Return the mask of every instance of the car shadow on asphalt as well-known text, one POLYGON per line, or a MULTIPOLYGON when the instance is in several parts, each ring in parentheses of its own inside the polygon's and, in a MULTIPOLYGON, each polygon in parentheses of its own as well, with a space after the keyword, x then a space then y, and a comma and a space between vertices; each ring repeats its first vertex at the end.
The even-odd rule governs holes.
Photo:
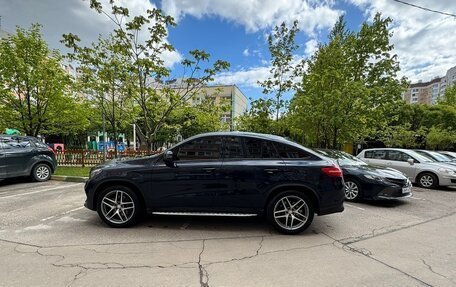
POLYGON ((360 202, 367 205, 378 207, 393 208, 394 208, 402 206, 409 204, 409 200, 407 199, 399 199, 397 200, 378 200, 366 201, 360 202))
POLYGON ((18 178, 11 178, 0 180, 0 187, 5 186, 19 184, 35 182, 30 178, 28 177, 20 177, 18 178))

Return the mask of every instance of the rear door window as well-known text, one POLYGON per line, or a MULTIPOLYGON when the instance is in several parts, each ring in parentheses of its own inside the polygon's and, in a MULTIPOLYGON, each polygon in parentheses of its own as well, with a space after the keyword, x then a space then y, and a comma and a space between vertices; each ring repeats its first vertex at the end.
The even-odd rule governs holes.
POLYGON ((265 159, 276 158, 280 158, 280 157, 274 146, 272 142, 265 140, 254 138, 244 138, 244 142, 246 151, 246 158, 265 159))
POLYGON ((283 159, 296 159, 315 160, 319 160, 319 158, 312 154, 306 151, 296 147, 289 145, 275 142, 274 144, 280 157, 283 159))
POLYGON ((244 157, 244 156, 241 139, 238 137, 233 137, 229 136, 231 137, 224 137, 223 152, 223 157, 227 159, 239 159, 244 157))

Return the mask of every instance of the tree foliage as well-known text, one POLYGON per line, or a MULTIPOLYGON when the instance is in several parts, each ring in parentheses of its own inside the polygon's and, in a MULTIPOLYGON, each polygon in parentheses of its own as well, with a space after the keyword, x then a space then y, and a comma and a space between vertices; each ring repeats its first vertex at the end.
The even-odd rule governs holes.
POLYGON ((343 15, 337 22, 330 33, 328 43, 319 45, 317 52, 306 62, 307 68, 303 75, 301 84, 298 91, 292 100, 291 115, 300 126, 305 142, 310 145, 337 148, 343 143, 357 141, 367 136, 374 130, 387 125, 388 120, 385 115, 390 113, 400 101, 400 95, 406 85, 405 79, 398 79, 399 64, 396 55, 390 54, 394 46, 389 43, 390 34, 387 27, 391 22, 390 18, 382 18, 378 13, 374 18, 372 23, 364 22, 359 32, 352 32, 347 29, 343 15))
POLYGON ((302 67, 301 62, 293 63, 293 57, 294 53, 299 47, 295 42, 296 33, 299 31, 298 26, 298 22, 296 19, 290 28, 284 21, 280 26, 275 26, 274 31, 268 37, 268 46, 271 57, 271 66, 268 79, 259 83, 263 88, 263 94, 273 94, 276 101, 265 101, 257 103, 260 105, 267 103, 274 107, 276 120, 278 121, 281 113, 287 107, 287 103, 283 99, 284 94, 294 88, 294 81, 295 77, 300 71, 302 67))
MULTIPOLYGON (((206 85, 213 80, 214 75, 228 68, 230 63, 218 60, 209 66, 210 55, 203 50, 193 50, 188 53, 189 57, 183 60, 181 64, 184 72, 181 76, 185 79, 180 87, 172 88, 159 84, 170 75, 170 70, 165 65, 162 53, 174 51, 174 47, 166 41, 168 28, 175 25, 174 18, 164 15, 162 11, 158 9, 147 10, 144 15, 131 15, 127 8, 115 5, 114 1, 110 1, 110 6, 108 10, 95 0, 90 0, 90 7, 99 13, 104 15, 110 19, 115 27, 112 33, 120 53, 126 56, 126 61, 122 64, 130 73, 131 87, 131 94, 139 111, 137 122, 138 132, 142 142, 146 142, 151 148, 159 132, 164 126, 174 109, 186 103, 206 85)), ((84 49, 79 46, 79 38, 72 34, 66 34, 64 40, 66 45, 75 49, 84 49)))
POLYGON ((77 97, 72 92, 71 87, 72 83, 70 77, 61 67, 61 55, 56 51, 51 51, 41 36, 41 25, 34 24, 27 30, 17 27, 16 33, 0 41, 0 117, 4 126, 18 129, 28 135, 36 136, 40 134, 73 134, 85 129, 90 124, 77 97))

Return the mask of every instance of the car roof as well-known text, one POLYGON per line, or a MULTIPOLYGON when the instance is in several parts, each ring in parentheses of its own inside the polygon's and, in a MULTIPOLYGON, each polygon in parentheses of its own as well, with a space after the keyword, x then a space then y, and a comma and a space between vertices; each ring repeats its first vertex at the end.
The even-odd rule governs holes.
POLYGON ((370 149, 365 149, 361 152, 375 150, 394 150, 396 151, 409 152, 414 150, 399 148, 368 148, 370 149))
POLYGON ((187 139, 191 139, 196 138, 207 136, 238 136, 253 137, 261 139, 264 139, 273 140, 285 143, 291 143, 289 142, 296 144, 296 143, 290 140, 280 136, 270 134, 256 133, 252 132, 232 131, 226 131, 224 132, 213 132, 198 134, 187 139))

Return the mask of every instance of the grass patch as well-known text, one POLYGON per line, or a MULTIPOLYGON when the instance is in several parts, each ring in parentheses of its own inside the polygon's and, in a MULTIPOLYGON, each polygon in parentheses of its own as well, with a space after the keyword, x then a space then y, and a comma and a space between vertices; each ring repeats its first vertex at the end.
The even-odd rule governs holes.
POLYGON ((58 166, 54 175, 68 176, 89 177, 90 167, 74 167, 62 166, 58 166))

